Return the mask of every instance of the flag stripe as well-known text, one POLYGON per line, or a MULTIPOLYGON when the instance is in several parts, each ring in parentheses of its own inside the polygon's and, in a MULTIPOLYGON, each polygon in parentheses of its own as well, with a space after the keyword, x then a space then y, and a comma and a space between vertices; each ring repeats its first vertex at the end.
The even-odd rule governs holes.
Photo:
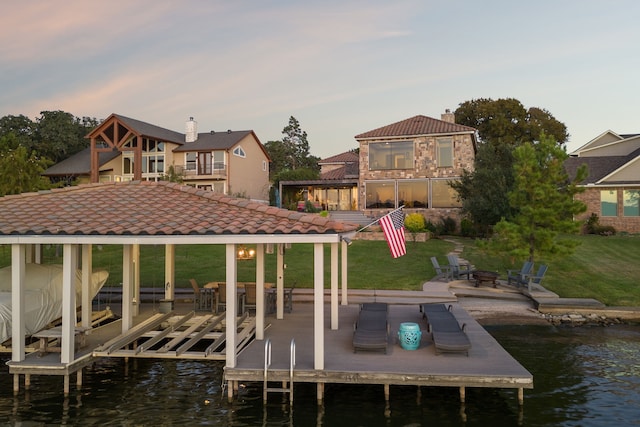
POLYGON ((406 250, 404 230, 404 215, 401 208, 386 215, 379 219, 379 223, 383 231, 393 258, 397 258, 406 254, 406 250))

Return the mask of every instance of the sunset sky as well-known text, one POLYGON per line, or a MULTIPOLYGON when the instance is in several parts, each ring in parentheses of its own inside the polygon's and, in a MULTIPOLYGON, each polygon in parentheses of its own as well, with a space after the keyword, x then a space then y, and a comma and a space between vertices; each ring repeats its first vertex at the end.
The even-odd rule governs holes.
POLYGON ((479 98, 517 98, 527 107, 545 108, 568 127, 571 137, 567 147, 570 152, 609 129, 619 133, 640 133, 638 98, 640 66, 640 1, 625 1, 457 1, 405 0, 389 1, 167 1, 163 0, 57 1, 2 1, 0 17, 0 116, 22 114, 34 119, 44 110, 56 110, 103 119, 113 112, 184 133, 185 121, 193 115, 200 132, 253 129, 263 143, 281 138, 290 116, 296 117, 307 134, 313 156, 326 157, 357 147, 355 135, 420 114, 436 118, 447 109, 455 110, 462 102, 479 98))

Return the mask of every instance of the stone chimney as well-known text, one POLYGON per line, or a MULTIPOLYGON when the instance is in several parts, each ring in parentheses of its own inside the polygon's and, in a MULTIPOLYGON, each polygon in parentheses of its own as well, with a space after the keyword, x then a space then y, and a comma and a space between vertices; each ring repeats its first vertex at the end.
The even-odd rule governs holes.
POLYGON ((450 109, 446 109, 444 114, 441 114, 441 120, 450 123, 455 123, 455 117, 454 113, 452 113, 451 114, 450 109))
POLYGON ((186 123, 185 138, 185 142, 187 143, 196 141, 198 136, 197 127, 197 123, 194 119, 193 117, 190 117, 188 121, 186 123))

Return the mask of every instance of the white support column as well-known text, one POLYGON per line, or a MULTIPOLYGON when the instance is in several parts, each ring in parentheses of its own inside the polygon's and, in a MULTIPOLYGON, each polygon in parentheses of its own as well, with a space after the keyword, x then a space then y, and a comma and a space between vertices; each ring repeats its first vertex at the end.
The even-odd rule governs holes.
POLYGON ((127 332, 133 325, 132 300, 132 286, 133 276, 132 269, 133 271, 132 260, 132 245, 123 245, 122 292, 122 333, 127 332))
POLYGON ((165 247, 165 297, 163 297, 167 300, 174 300, 175 290, 175 245, 171 244, 167 244, 165 247))
POLYGON ((26 259, 26 252, 25 245, 17 244, 12 244, 11 248, 12 252, 12 290, 11 294, 12 308, 12 361, 17 362, 25 360, 25 281, 26 259))
POLYGON ((277 246, 277 256, 276 263, 277 261, 276 269, 277 267, 276 288, 276 304, 277 308, 276 319, 284 319, 284 260, 285 248, 284 244, 280 243, 277 246))
POLYGON ((314 369, 319 370, 324 370, 324 292, 324 252, 322 243, 314 243, 314 369))
POLYGON ((348 273, 348 244, 343 239, 341 246, 341 290, 342 288, 341 297, 341 305, 348 305, 348 279, 347 281, 348 273))
POLYGON ((85 328, 90 328, 92 323, 92 294, 91 290, 92 286, 92 244, 84 244, 81 246, 82 274, 82 285, 81 308, 81 325, 85 328))
POLYGON ((339 327, 338 300, 338 275, 339 271, 338 256, 338 243, 331 243, 331 285, 331 329, 336 331, 339 327))
POLYGON ((264 244, 258 244, 256 248, 256 339, 260 340, 264 339, 265 309, 265 267, 264 244))
POLYGON ((42 245, 40 244, 34 244, 34 258, 33 262, 37 264, 41 264, 42 262, 42 251, 43 253, 42 245))
POLYGON ((227 292, 226 311, 226 366, 232 368, 236 366, 236 353, 237 331, 236 324, 237 302, 237 271, 236 248, 236 244, 226 244, 226 288, 227 292))
POLYGON ((73 362, 75 349, 76 304, 75 302, 76 294, 75 290, 77 266, 78 254, 77 245, 69 244, 63 244, 63 251, 62 298, 62 318, 61 349, 61 363, 65 364, 73 362))
POLYGON ((136 317, 139 313, 140 297, 140 245, 135 243, 132 247, 132 282, 133 288, 132 315, 136 317))

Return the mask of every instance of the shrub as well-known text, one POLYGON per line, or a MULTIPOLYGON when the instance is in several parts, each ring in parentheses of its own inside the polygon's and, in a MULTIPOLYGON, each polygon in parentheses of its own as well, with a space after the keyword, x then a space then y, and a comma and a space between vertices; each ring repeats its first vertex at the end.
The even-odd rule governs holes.
POLYGON ((475 231, 473 222, 469 219, 464 217, 461 221, 460 228, 461 235, 465 237, 475 237, 476 234, 475 231))
POLYGON ((447 218, 442 218, 439 225, 438 226, 438 234, 445 235, 450 235, 455 234, 456 230, 456 220, 450 217, 445 217, 447 218))
POLYGON ((600 225, 598 216, 596 213, 592 213, 585 223, 584 229, 585 233, 589 234, 593 234, 606 236, 615 235, 617 230, 612 226, 604 225, 600 225))
POLYGON ((425 231, 425 220, 424 216, 418 213, 412 213, 407 215, 404 222, 405 227, 409 232, 414 233, 421 232, 425 231))

